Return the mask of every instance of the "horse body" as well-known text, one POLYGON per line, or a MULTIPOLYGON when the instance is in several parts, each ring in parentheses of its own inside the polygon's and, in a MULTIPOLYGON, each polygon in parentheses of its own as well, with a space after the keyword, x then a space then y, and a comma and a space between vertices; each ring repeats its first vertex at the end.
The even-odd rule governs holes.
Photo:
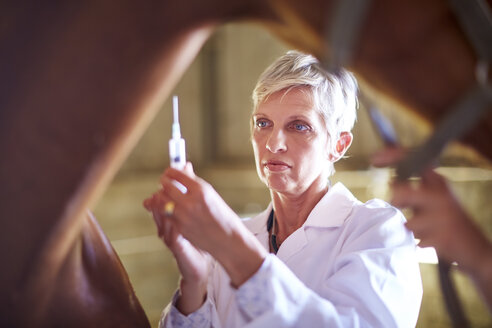
MULTIPOLYGON (((102 192, 158 108, 218 24, 233 20, 255 20, 292 45, 321 57, 331 54, 325 47, 326 20, 330 17, 332 2, 319 0, 217 1, 148 1, 144 5, 129 1, 114 4, 98 1, 40 4, 28 1, 12 6, 0 4, 0 80, 0 152, 2 156, 0 168, 0 214, 3 224, 0 241, 0 259, 3 265, 0 281, 0 325, 5 326, 148 326, 148 322, 134 294, 125 272, 101 230, 86 211, 102 192)), ((450 106, 474 81, 475 56, 444 1, 385 1, 373 1, 350 68, 376 89, 402 102, 432 122, 439 120, 450 106)), ((486 119, 466 140, 487 158, 492 159, 492 149, 486 144, 491 135, 491 119, 486 119)))
MULTIPOLYGON (((178 5, 167 4, 150 8, 143 8, 129 2, 115 8, 108 3, 93 1, 78 5, 70 4, 38 7, 27 3, 21 9, 1 8, 2 16, 12 17, 3 29, 1 63, 2 78, 0 150, 4 154, 0 171, 2 205, 0 215, 3 220, 0 255, 3 266, 0 282, 1 321, 6 320, 6 326, 19 326, 28 317, 27 326, 52 326, 54 318, 58 318, 55 325, 90 326, 84 318, 92 318, 96 324, 102 316, 84 316, 96 308, 91 300, 117 304, 126 303, 126 308, 132 309, 122 316, 141 317, 143 313, 135 297, 124 272, 111 261, 100 263, 99 270, 87 270, 87 247, 76 247, 84 240, 101 240, 96 245, 103 245, 104 237, 97 228, 88 229, 86 210, 96 199, 134 143, 139 132, 187 67, 210 33, 211 28, 203 24, 199 29, 180 23, 179 18, 189 21, 183 14, 162 19, 165 14, 179 9, 178 5), (75 287, 74 279, 90 287, 78 294, 67 292, 61 298, 60 281, 75 287), (53 317, 53 309, 71 304, 79 306, 86 303, 85 310, 60 312, 53 317), (120 292, 115 288, 109 293, 101 293, 110 281, 122 281, 120 292), (113 270, 114 275, 104 275, 104 268, 113 270)), ((106 249, 97 248, 92 256, 111 257, 106 249)), ((107 321, 115 320, 113 313, 107 313, 107 321)), ((132 326, 133 320, 127 320, 126 325, 132 326)))

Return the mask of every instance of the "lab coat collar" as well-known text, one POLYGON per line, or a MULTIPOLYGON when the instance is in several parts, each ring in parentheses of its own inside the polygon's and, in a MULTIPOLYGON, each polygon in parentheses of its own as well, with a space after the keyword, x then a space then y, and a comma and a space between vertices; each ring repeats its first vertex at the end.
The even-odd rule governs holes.
MULTIPOLYGON (((338 182, 333 186, 328 191, 312 210, 303 226, 304 227, 314 227, 325 228, 341 226, 350 214, 355 204, 360 203, 342 183, 338 182)), ((271 202, 266 209, 254 218, 245 220, 244 223, 255 235, 266 232, 266 226, 268 217, 272 208, 271 202)))
POLYGON ((318 227, 323 228, 336 227, 340 227, 349 216, 355 204, 360 203, 346 187, 341 183, 339 182, 332 186, 329 190, 315 206, 309 215, 303 227, 318 227))
POLYGON ((255 235, 266 232, 267 223, 268 217, 272 209, 272 203, 270 203, 266 209, 255 217, 246 219, 243 222, 249 229, 255 235))

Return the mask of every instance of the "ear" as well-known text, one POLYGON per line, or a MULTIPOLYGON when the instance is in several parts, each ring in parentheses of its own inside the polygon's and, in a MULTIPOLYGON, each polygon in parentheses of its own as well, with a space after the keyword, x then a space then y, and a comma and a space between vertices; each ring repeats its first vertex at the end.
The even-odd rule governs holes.
POLYGON ((340 135, 339 139, 337 141, 335 148, 330 156, 332 161, 335 162, 337 161, 343 156, 350 146, 352 142, 353 138, 353 136, 351 132, 342 132, 340 135))

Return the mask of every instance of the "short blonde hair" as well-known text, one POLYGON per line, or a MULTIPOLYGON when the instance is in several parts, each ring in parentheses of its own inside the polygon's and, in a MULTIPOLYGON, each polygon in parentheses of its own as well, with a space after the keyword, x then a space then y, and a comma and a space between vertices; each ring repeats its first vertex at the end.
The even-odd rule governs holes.
POLYGON ((330 146, 334 149, 341 132, 350 132, 356 122, 356 112, 358 104, 357 97, 358 87, 357 82, 353 74, 343 69, 335 74, 328 73, 314 56, 291 50, 279 58, 266 69, 260 76, 252 95, 253 101, 253 110, 255 111, 258 105, 267 100, 269 96, 276 92, 283 90, 287 92, 294 88, 301 87, 307 87, 311 92, 315 108, 325 121, 330 138, 330 146))

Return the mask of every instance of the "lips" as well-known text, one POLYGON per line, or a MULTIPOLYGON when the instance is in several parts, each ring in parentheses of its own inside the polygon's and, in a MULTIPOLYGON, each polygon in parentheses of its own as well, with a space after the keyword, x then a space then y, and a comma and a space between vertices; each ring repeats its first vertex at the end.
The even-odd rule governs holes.
POLYGON ((264 163, 264 167, 268 169, 269 171, 274 172, 279 172, 284 171, 291 168, 291 166, 286 163, 282 161, 276 160, 269 160, 264 163))

